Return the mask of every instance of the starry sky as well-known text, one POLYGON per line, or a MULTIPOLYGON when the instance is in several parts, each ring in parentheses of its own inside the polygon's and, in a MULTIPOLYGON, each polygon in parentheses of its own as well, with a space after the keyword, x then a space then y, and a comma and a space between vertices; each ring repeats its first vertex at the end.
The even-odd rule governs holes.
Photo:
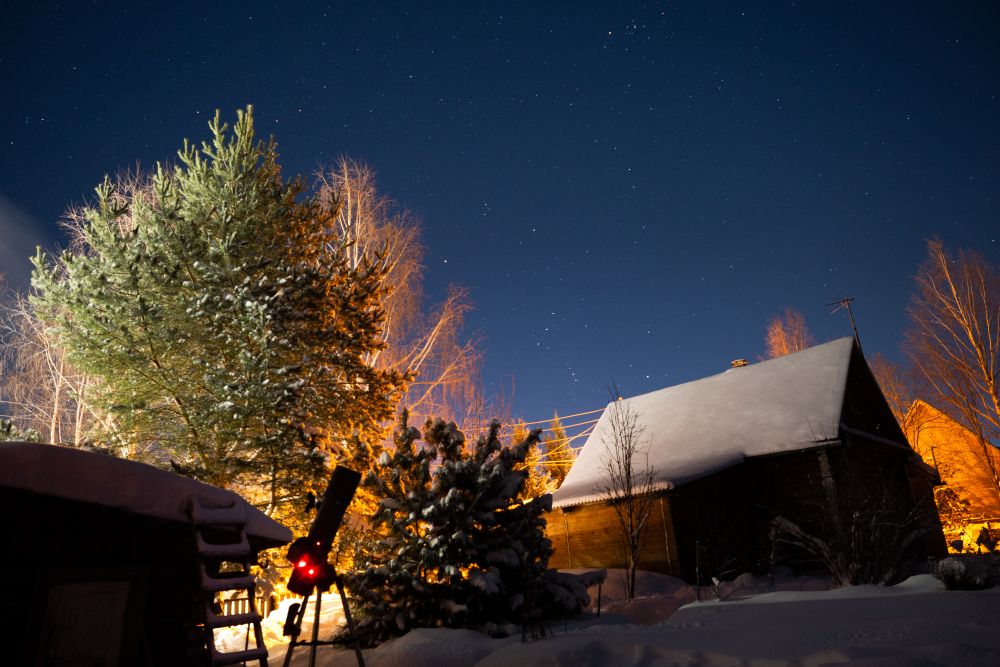
POLYGON ((57 222, 65 208, 85 201, 104 174, 172 159, 183 138, 202 140, 215 108, 232 120, 236 108, 254 104, 260 133, 275 135, 286 174, 310 174, 344 154, 365 161, 378 171, 380 189, 424 221, 427 297, 439 301, 453 282, 470 288, 476 308, 467 325, 485 341, 484 383, 528 420, 599 408, 613 380, 627 396, 721 372, 734 357, 761 358, 767 320, 787 307, 799 309, 819 342, 851 334, 849 320, 825 304, 850 294, 865 351, 898 358, 912 278, 925 253, 925 238, 940 237, 948 247, 974 247, 1000 265, 1000 7, 990 2, 687 2, 683 3, 565 2, 165 2, 138 8, 111 2, 15 2, 0 9, 0 269, 15 288, 26 286, 33 247, 64 244, 57 222))

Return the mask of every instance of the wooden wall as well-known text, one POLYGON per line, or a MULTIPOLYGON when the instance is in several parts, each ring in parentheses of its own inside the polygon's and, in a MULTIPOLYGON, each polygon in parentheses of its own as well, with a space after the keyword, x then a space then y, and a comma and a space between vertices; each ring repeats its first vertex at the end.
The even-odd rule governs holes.
MULTIPOLYGON (((625 554, 619 538, 620 530, 614 508, 605 502, 596 502, 582 505, 553 509, 546 517, 547 522, 546 535, 552 542, 554 553, 549 562, 550 567, 561 569, 586 568, 623 568, 625 564, 625 554)), ((678 576, 680 572, 670 506, 668 497, 660 496, 656 501, 648 528, 649 540, 640 557, 640 569, 678 576)))
MULTIPOLYGON (((725 580, 744 572, 765 573, 774 565, 786 565, 801 573, 823 574, 822 566, 813 556, 786 544, 771 543, 770 522, 774 516, 783 516, 814 534, 824 535, 831 527, 832 512, 853 512, 851 502, 866 502, 865 489, 896 488, 901 508, 911 507, 915 500, 905 466, 905 451, 853 436, 848 446, 822 447, 756 458, 677 488, 658 499, 649 528, 649 543, 640 560, 640 568, 677 576, 693 583, 699 576, 704 584, 715 576, 725 580)), ((552 510, 547 516, 547 537, 552 541, 554 553, 549 566, 562 569, 583 568, 624 567, 625 559, 613 506, 601 502, 552 510)), ((939 528, 929 541, 928 555, 939 555, 940 549, 932 547, 941 541, 939 528)), ((920 495, 926 496, 931 487, 924 483, 920 495)))
POLYGON ((193 532, 189 524, 163 521, 103 507, 0 487, 0 506, 13 509, 5 515, 5 530, 0 532, 0 553, 14 560, 7 569, 16 574, 10 577, 5 598, 0 603, 0 623, 18 640, 13 643, 13 655, 5 665, 34 664, 50 586, 60 581, 83 582, 132 575, 132 586, 138 593, 134 600, 139 606, 127 619, 129 627, 140 626, 123 641, 124 664, 148 667, 206 664, 209 658, 203 632, 197 626, 204 619, 193 532))

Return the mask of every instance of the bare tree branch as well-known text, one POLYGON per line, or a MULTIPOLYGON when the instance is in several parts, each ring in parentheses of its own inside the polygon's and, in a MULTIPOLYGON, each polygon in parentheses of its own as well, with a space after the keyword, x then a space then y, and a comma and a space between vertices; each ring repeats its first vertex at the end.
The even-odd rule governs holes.
POLYGON ((1000 278, 992 265, 979 253, 963 250, 951 255, 939 240, 928 241, 928 255, 915 278, 917 288, 909 309, 912 325, 907 334, 907 351, 917 371, 927 382, 932 403, 974 435, 973 457, 991 482, 993 490, 1000 497, 1000 401, 997 376, 1000 347, 1000 278))
POLYGON ((627 594, 628 599, 634 599, 636 592, 636 575, 642 553, 649 539, 649 533, 646 529, 656 503, 655 490, 655 471, 649 462, 648 452, 649 442, 645 435, 645 428, 634 408, 615 391, 613 400, 607 409, 608 427, 607 435, 602 440, 604 451, 602 462, 603 481, 598 487, 601 494, 614 509, 618 522, 620 539, 626 560, 627 594))
POLYGON ((768 324, 765 341, 767 346, 766 357, 773 358, 784 356, 802 350, 813 345, 813 339, 806 326, 805 319, 801 312, 787 307, 783 315, 773 317, 768 324))
POLYGON ((374 169, 346 157, 340 159, 333 169, 319 175, 321 197, 339 202, 339 214, 336 221, 335 242, 345 245, 354 267, 365 261, 375 261, 383 266, 389 290, 381 305, 386 315, 382 336, 385 348, 371 354, 367 361, 371 366, 397 370, 414 374, 403 403, 413 415, 438 416, 457 421, 465 428, 469 426, 463 419, 476 412, 482 401, 479 379, 481 354, 477 339, 463 336, 462 330, 466 316, 473 307, 467 290, 452 285, 445 300, 430 310, 424 308, 422 289, 424 247, 421 238, 421 223, 408 211, 398 208, 392 200, 378 193, 374 169))
POLYGON ((65 351, 58 345, 51 332, 35 314, 27 299, 19 296, 0 315, 0 340, 4 344, 0 361, 0 397, 12 410, 11 418, 23 429, 36 431, 48 442, 79 446, 83 444, 90 428, 104 418, 96 412, 88 400, 91 384, 89 377, 73 368, 66 358, 65 351))

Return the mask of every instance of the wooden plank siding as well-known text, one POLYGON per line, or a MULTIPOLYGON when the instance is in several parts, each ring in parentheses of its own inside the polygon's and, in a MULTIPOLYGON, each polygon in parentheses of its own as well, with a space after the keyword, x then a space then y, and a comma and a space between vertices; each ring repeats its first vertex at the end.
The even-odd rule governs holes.
MULTIPOLYGON (((699 571, 702 577, 734 575, 744 571, 758 571, 768 563, 770 518, 779 513, 792 514, 790 504, 814 496, 819 488, 818 450, 807 450, 755 459, 686 484, 659 497, 648 528, 649 541, 640 561, 640 568, 694 581, 699 571)), ((546 534, 555 548, 549 566, 559 568, 624 567, 625 557, 619 538, 619 529, 613 507, 604 501, 555 509, 548 514, 546 534)), ((778 555, 780 561, 801 564, 806 558, 783 548, 778 555)))
MULTIPOLYGON (((614 508, 605 501, 554 509, 546 517, 547 523, 546 534, 552 543, 554 552, 549 562, 550 567, 561 569, 606 567, 625 568, 625 553, 619 537, 620 529, 614 508)), ((649 539, 640 557, 640 569, 681 576, 669 498, 660 495, 657 499, 647 528, 649 539)))
MULTIPOLYGON (((724 580, 743 572, 765 573, 774 565, 786 565, 801 573, 821 574, 823 569, 813 556, 785 544, 771 544, 770 521, 777 515, 793 521, 811 533, 824 534, 834 514, 850 515, 852 502, 866 502, 866 490, 894 489, 901 507, 927 507, 931 484, 911 473, 903 450, 854 435, 846 443, 755 458, 689 483, 660 496, 648 527, 649 542, 640 559, 640 568, 694 581, 699 577, 705 582, 715 575, 724 580)), ((625 558, 614 508, 605 501, 553 509, 547 516, 546 534, 555 549, 549 565, 555 568, 624 568, 625 558)), ((943 540, 932 507, 928 517, 931 530, 923 550, 929 555, 940 556, 943 540)))

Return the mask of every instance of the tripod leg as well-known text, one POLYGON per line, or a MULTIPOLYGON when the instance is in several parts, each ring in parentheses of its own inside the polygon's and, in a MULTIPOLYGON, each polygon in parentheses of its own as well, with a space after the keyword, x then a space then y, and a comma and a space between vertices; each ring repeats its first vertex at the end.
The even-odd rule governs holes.
POLYGON ((310 649, 310 654, 309 667, 315 667, 316 661, 316 654, 318 646, 318 637, 320 622, 321 602, 322 592, 317 587, 316 592, 314 620, 312 630, 312 639, 310 649))
POLYGON ((308 603, 309 596, 307 593, 304 598, 294 620, 295 635, 294 633, 287 649, 282 667, 289 667, 291 662, 292 657, 295 648, 298 642, 299 633, 301 630, 301 625, 304 618, 305 611, 308 603))
POLYGON ((348 602, 342 582, 338 574, 335 580, 336 585, 341 598, 345 617, 353 646, 357 659, 359 667, 365 667, 365 665, 359 641, 349 608, 348 602))

